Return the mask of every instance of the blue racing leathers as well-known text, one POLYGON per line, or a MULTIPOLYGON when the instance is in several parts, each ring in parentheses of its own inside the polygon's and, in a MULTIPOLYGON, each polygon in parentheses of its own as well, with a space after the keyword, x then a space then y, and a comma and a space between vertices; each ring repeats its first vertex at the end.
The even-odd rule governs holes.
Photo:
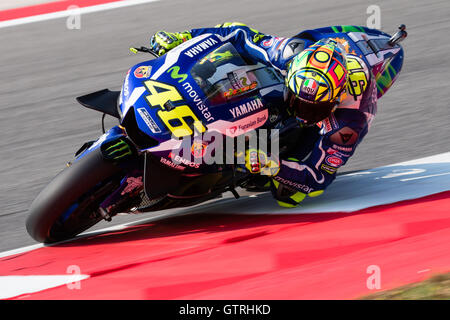
MULTIPOLYGON (((335 178, 337 170, 347 162, 368 131, 377 109, 377 91, 374 77, 367 65, 362 59, 347 52, 347 66, 358 62, 359 72, 364 72, 368 81, 364 91, 356 93, 348 87, 341 102, 333 114, 313 127, 308 128, 308 135, 294 154, 286 159, 281 159, 280 170, 277 175, 273 177, 275 181, 305 194, 317 193, 326 188, 335 178)), ((226 23, 212 28, 206 28, 189 30, 193 37, 205 34, 213 34, 232 43, 238 51, 242 55, 271 66, 279 71, 282 75, 286 75, 287 64, 297 54, 318 40, 309 35, 303 37, 303 33, 291 38, 285 38, 266 35, 240 23, 226 23)), ((352 72, 349 72, 349 84, 352 80, 352 72)))

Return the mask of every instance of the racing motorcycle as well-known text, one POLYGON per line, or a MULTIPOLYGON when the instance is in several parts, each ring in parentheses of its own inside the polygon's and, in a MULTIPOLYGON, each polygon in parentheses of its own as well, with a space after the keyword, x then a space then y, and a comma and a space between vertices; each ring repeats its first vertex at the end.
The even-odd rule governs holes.
MULTIPOLYGON (((224 192, 231 191, 235 197, 240 197, 235 188, 249 186, 256 176, 234 161, 208 163, 197 160, 206 154, 215 155, 217 142, 221 139, 233 147, 220 156, 236 159, 239 153, 234 142, 243 135, 263 129, 278 129, 266 139, 277 142, 280 155, 287 154, 292 146, 301 142, 302 130, 294 120, 285 116, 276 103, 284 89, 284 79, 280 72, 266 65, 254 62, 239 54, 233 44, 214 35, 208 34, 187 41, 160 57, 148 47, 130 48, 133 52, 144 52, 154 55, 153 59, 138 64, 129 69, 120 91, 101 90, 76 98, 80 104, 100 112, 118 119, 119 124, 105 131, 103 122, 103 134, 98 139, 84 143, 76 153, 73 160, 41 191, 30 207, 26 227, 31 237, 40 242, 50 243, 74 237, 102 220, 109 220, 119 213, 140 213, 195 205, 221 196, 224 192), (215 133, 209 140, 204 136, 209 132, 215 133)), ((398 32, 393 36, 377 30, 356 26, 336 26, 304 31, 295 37, 313 42, 326 37, 334 38, 348 52, 364 60, 376 78, 378 99, 386 92, 397 78, 403 63, 403 50, 399 43, 406 37, 405 25, 401 25, 398 32)))

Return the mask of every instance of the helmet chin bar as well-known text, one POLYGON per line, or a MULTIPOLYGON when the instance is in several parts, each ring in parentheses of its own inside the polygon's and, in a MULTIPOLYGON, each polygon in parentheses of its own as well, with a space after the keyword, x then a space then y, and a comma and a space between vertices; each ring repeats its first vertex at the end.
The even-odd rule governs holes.
POLYGON ((331 115, 336 109, 339 103, 338 101, 313 103, 303 100, 297 97, 294 93, 289 90, 287 101, 292 114, 295 116, 297 121, 303 125, 307 125, 308 126, 313 125, 325 119, 331 115))

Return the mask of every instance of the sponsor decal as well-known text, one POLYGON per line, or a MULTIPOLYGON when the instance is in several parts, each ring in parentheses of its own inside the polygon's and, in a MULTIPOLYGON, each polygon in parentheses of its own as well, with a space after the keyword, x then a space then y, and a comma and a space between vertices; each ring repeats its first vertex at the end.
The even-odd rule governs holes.
POLYGON ((333 167, 337 168, 341 166, 342 165, 344 161, 340 158, 336 156, 327 156, 325 160, 327 164, 328 164, 333 167))
POLYGON ((353 150, 353 148, 351 147, 345 147, 339 146, 335 144, 333 144, 332 148, 340 151, 347 152, 352 152, 353 150))
POLYGON ((325 131, 325 133, 327 133, 331 131, 333 130, 331 129, 333 129, 331 124, 328 118, 324 119, 322 124, 325 131))
POLYGON ((255 99, 250 101, 246 103, 244 103, 236 107, 234 107, 229 110, 233 117, 233 118, 237 118, 264 107, 262 101, 258 98, 255 99))
POLYGON ((321 134, 325 134, 335 129, 339 126, 333 114, 327 118, 322 121, 318 122, 317 125, 320 129, 321 127, 321 134))
POLYGON ((140 177, 128 177, 126 181, 126 186, 122 192, 121 191, 121 195, 124 195, 128 193, 128 194, 136 191, 139 191, 143 185, 142 176, 138 176, 140 177))
POLYGON ((188 82, 184 82, 182 85, 183 89, 185 90, 189 97, 193 99, 193 101, 197 108, 208 122, 213 121, 214 119, 209 111, 207 106, 204 103, 197 92, 193 89, 192 85, 188 82))
POLYGON ((137 68, 136 68, 134 72, 134 76, 137 78, 141 79, 142 78, 147 78, 150 76, 151 70, 152 69, 151 66, 141 66, 137 68))
POLYGON ((322 170, 330 174, 334 174, 337 170, 337 168, 329 166, 325 164, 322 164, 321 167, 322 170))
POLYGON ((203 158, 206 152, 206 147, 207 149, 208 144, 204 142, 194 141, 191 148, 191 152, 195 159, 196 158, 203 158))
POLYGON ((258 117, 254 120, 251 120, 250 122, 242 124, 240 124, 236 127, 237 126, 230 128, 232 132, 234 128, 234 132, 238 131, 239 132, 243 131, 246 132, 250 130, 248 129, 252 129, 256 127, 259 127, 261 123, 265 123, 267 119, 267 115, 265 114, 261 115, 263 116, 258 117))
POLYGON ((303 82, 302 86, 301 91, 309 95, 313 96, 315 95, 317 91, 319 86, 317 82, 313 79, 307 79, 303 82))
POLYGON ((160 133, 161 131, 161 129, 159 127, 148 112, 145 108, 138 108, 137 110, 139 114, 149 128, 153 133, 160 133))
POLYGON ((180 67, 178 66, 173 66, 167 70, 167 73, 169 73, 172 79, 177 80, 177 78, 179 83, 185 81, 188 76, 187 74, 179 74, 180 67))
POLYGON ((284 179, 279 176, 275 176, 273 179, 283 184, 294 188, 308 194, 309 193, 313 191, 314 191, 314 189, 308 186, 292 181, 284 179))
POLYGON ((232 121, 219 120, 212 123, 208 125, 208 130, 219 132, 224 135, 231 137, 236 137, 236 136, 244 133, 258 128, 265 124, 268 119, 269 114, 267 109, 262 109, 261 111, 251 114, 241 119, 236 120, 232 121))
POLYGON ((330 140, 335 143, 341 145, 352 145, 356 143, 358 136, 358 134, 352 129, 348 127, 344 127, 337 132, 330 136, 330 140))
POLYGON ((185 167, 184 167, 173 162, 167 159, 162 157, 160 160, 160 162, 174 169, 179 170, 185 170, 185 167))
POLYGON ((270 38, 270 39, 265 40, 261 42, 261 45, 267 48, 272 46, 274 41, 274 38, 270 38))
POLYGON ((184 53, 186 55, 191 58, 192 58, 199 54, 205 50, 206 50, 218 43, 214 38, 207 38, 207 39, 192 47, 184 53))
POLYGON ((346 151, 339 151, 335 149, 331 148, 328 148, 326 152, 330 155, 334 155, 341 158, 347 158, 351 156, 343 153, 341 153, 346 151))
MULTIPOLYGON (((173 162, 170 162, 174 164, 174 165, 183 164, 192 168, 199 168, 199 167, 201 163, 196 163, 188 160, 182 157, 171 152, 170 154, 169 152, 169 158, 171 158, 173 162)), ((183 169, 185 168, 181 166, 183 169)))

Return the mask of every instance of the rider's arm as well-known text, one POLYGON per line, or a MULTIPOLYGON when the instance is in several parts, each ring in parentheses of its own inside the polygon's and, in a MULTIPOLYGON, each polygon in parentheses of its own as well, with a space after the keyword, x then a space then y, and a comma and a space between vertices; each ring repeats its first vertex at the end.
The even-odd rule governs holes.
POLYGON ((210 28, 199 28, 179 33, 171 33, 160 31, 153 36, 151 42, 153 48, 161 55, 180 44, 194 37, 207 34, 213 34, 224 40, 229 40, 241 54, 250 58, 269 65, 283 73, 286 68, 286 64, 290 59, 294 55, 302 50, 304 46, 302 40, 298 39, 284 38, 276 37, 264 34, 242 23, 235 22, 231 23, 226 23, 210 28))
POLYGON ((241 54, 261 62, 272 66, 282 72, 286 69, 286 62, 295 54, 303 49, 303 46, 293 45, 293 41, 298 42, 293 39, 276 37, 264 34, 242 23, 236 22, 231 23, 224 23, 211 28, 202 28, 189 30, 193 38, 194 37, 205 34, 213 34, 219 37, 223 40, 229 40, 241 54), (289 50, 289 53, 284 53, 287 46, 289 50))
MULTIPOLYGON (((290 158, 282 161, 280 165, 280 172, 272 179, 306 194, 313 192, 325 190, 335 179, 337 170, 347 163, 348 159, 354 154, 356 148, 368 132, 371 123, 376 112, 376 87, 373 80, 359 102, 359 108, 338 108, 333 115, 326 119, 322 123, 321 130, 311 152, 303 159, 290 158)), ((303 153, 299 149, 299 155, 303 153)))
POLYGON ((293 157, 281 161, 279 174, 273 179, 306 194, 317 191, 325 190, 328 186, 335 178, 337 170, 346 163, 353 154, 357 146, 367 132, 367 127, 364 114, 356 110, 337 110, 334 115, 324 121, 328 127, 334 126, 334 129, 319 136, 310 154, 304 159, 300 159, 293 157))

